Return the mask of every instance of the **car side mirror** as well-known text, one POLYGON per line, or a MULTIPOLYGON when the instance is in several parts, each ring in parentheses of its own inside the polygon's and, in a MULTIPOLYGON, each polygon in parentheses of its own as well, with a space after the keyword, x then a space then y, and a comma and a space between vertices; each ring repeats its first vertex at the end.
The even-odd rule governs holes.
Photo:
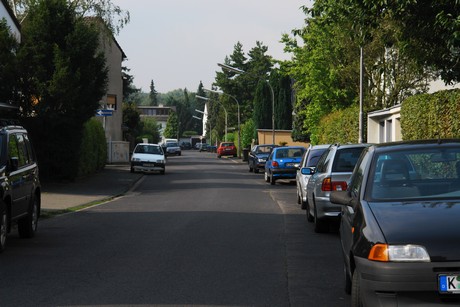
POLYGON ((353 198, 350 195, 349 191, 331 191, 330 194, 330 199, 331 203, 336 204, 348 206, 353 206, 352 203, 353 198))
POLYGON ((306 175, 313 175, 315 171, 314 170, 313 168, 307 167, 303 167, 305 168, 301 168, 301 174, 306 175))

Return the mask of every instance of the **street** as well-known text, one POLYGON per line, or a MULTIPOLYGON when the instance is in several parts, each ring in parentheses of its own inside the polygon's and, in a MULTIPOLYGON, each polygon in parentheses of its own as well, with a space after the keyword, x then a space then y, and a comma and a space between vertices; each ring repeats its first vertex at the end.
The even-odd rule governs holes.
POLYGON ((37 236, 30 240, 20 240, 15 231, 8 237, 8 248, 0 257, 0 306, 126 306, 130 305, 271 306, 350 306, 350 298, 344 291, 340 242, 337 230, 326 234, 315 234, 312 225, 307 224, 304 211, 296 204, 295 184, 280 180, 274 187, 265 182, 262 174, 249 173, 247 166, 235 158, 217 159, 215 154, 188 150, 176 157, 168 157, 166 175, 154 174, 146 175, 124 196, 109 202, 80 211, 40 221, 37 236))

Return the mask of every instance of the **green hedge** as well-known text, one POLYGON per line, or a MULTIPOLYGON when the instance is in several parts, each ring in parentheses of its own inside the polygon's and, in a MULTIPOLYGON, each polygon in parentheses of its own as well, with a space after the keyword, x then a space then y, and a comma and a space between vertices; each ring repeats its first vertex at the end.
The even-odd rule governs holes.
POLYGON ((430 94, 423 94, 411 96, 404 101, 401 108, 401 127, 403 140, 433 139, 442 138, 460 138, 460 90, 446 90, 430 94))
POLYGON ((325 116, 320 120, 320 124, 318 125, 317 136, 318 144, 347 143, 358 143, 359 117, 359 106, 352 106, 341 110, 335 111, 325 116))
POLYGON ((80 148, 78 176, 83 176, 94 173, 104 168, 107 160, 107 143, 104 130, 100 122, 97 119, 93 118, 84 124, 82 141, 80 148))

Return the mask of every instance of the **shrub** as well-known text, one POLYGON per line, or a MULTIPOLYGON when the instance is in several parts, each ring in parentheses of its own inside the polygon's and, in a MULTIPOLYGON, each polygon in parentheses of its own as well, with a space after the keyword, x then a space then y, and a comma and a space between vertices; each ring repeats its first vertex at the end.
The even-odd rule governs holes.
POLYGON ((107 143, 104 130, 100 122, 97 119, 93 118, 84 124, 82 140, 80 148, 78 176, 83 176, 94 173, 104 168, 107 160, 107 143))

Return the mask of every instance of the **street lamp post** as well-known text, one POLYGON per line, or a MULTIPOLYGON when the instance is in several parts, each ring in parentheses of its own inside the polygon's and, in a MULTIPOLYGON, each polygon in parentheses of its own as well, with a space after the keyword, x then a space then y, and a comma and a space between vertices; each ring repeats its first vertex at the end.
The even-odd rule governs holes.
POLYGON ((204 88, 203 90, 208 92, 217 94, 222 95, 226 95, 232 98, 237 104, 237 108, 238 126, 238 158, 241 158, 241 139, 240 120, 240 105, 237 99, 233 96, 226 93, 214 90, 204 88))
MULTIPOLYGON (((275 106, 274 99, 274 93, 273 89, 268 80, 262 79, 266 82, 270 89, 272 98, 272 141, 274 145, 275 143, 275 111, 274 104, 275 106)), ((242 74, 246 73, 246 72, 240 69, 231 66, 226 64, 218 63, 218 66, 225 70, 233 72, 238 74, 242 74)))
MULTIPOLYGON (((220 103, 224 110, 225 114, 225 142, 227 142, 228 128, 228 113, 224 105, 218 101, 216 102, 220 103)), ((212 101, 209 98, 197 95, 194 97, 205 100, 206 101, 212 101)))

